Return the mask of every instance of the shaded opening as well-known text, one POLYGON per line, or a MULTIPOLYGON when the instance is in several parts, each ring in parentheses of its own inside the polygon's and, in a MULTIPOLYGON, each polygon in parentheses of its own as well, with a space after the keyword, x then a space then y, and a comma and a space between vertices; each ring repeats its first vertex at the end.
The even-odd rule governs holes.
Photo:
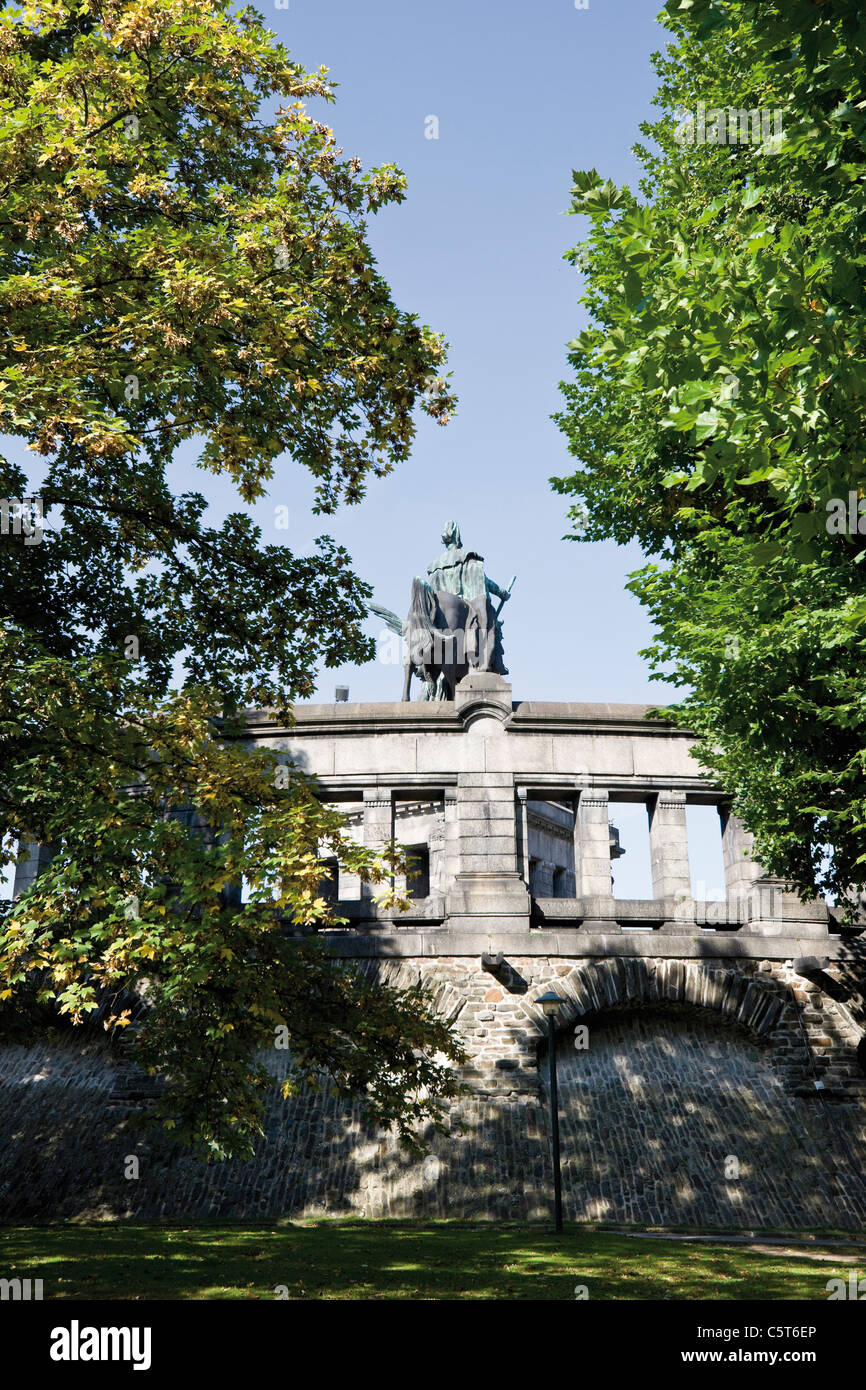
POLYGON ((537 797, 527 800, 529 887, 533 896, 544 898, 574 898, 577 894, 574 845, 574 798, 537 797))
POLYGON ((425 845, 410 846, 408 857, 407 894, 410 900, 415 901, 427 898, 430 892, 430 856, 429 847, 425 845))
POLYGON ((338 860, 334 857, 321 860, 322 873, 318 881, 318 893, 330 907, 336 906, 338 899, 338 879, 339 871, 338 860))

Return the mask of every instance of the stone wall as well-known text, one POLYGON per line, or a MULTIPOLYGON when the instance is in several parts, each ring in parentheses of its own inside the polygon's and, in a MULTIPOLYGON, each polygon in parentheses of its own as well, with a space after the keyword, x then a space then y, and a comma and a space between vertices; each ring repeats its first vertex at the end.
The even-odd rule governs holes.
POLYGON ((74 1035, 0 1049, 0 1219, 257 1219, 319 1215, 549 1219, 551 1200, 545 1027, 533 999, 551 985, 565 1000, 558 1043, 566 1217, 641 1223, 863 1228, 866 1196, 861 1176, 866 1138, 866 1083, 853 1055, 858 1035, 842 1007, 783 963, 623 959, 601 960, 536 956, 487 962, 462 957, 368 963, 358 966, 402 986, 420 977, 435 989, 440 1012, 454 1019, 472 1057, 465 1077, 470 1092, 450 1110, 448 1135, 432 1137, 429 1156, 412 1160, 393 1139, 364 1127, 357 1107, 306 1094, 284 1103, 277 1092, 286 1054, 270 1054, 276 1082, 268 1103, 267 1136, 252 1162, 206 1165, 191 1159, 163 1136, 133 1137, 128 1122, 137 1105, 137 1077, 96 1041, 74 1035), (575 1023, 588 1028, 587 1047, 575 1048, 575 1023), (139 1177, 127 1178, 129 1155, 138 1158, 139 1177))

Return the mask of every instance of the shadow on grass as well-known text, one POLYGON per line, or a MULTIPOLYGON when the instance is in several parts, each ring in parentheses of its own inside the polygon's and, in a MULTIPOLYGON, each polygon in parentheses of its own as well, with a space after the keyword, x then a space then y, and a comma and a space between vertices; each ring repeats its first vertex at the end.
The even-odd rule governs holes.
POLYGON ((759 1254, 736 1248, 657 1241, 642 1244, 622 1235, 571 1229, 558 1236, 535 1225, 348 1221, 328 1221, 240 1227, 227 1225, 170 1227, 120 1225, 8 1228, 0 1231, 0 1276, 43 1279, 45 1299, 275 1299, 278 1286, 292 1299, 313 1300, 445 1299, 574 1301, 576 1285, 587 1285, 589 1300, 761 1300, 826 1299, 828 1278, 848 1276, 848 1267, 780 1254, 759 1254))

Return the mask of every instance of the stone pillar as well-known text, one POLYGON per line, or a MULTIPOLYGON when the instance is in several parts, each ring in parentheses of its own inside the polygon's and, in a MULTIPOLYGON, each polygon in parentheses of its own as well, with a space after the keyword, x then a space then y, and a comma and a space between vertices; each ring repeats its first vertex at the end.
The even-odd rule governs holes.
POLYGON ((685 793, 681 791, 663 790, 649 800, 648 810, 651 865, 654 898, 658 900, 691 900, 691 885, 688 848, 685 793))
POLYGON ((783 880, 766 874, 761 864, 753 858, 753 837, 740 820, 724 806, 719 806, 727 900, 726 911, 729 926, 742 924, 746 932, 766 936, 826 937, 829 929, 829 914, 825 903, 820 898, 804 903, 790 890, 783 880))
MULTIPOLYGON (((357 843, 363 843, 363 804, 356 801, 348 804, 334 803, 337 810, 342 809, 347 816, 346 837, 357 843)), ((357 874, 349 873, 341 863, 338 869, 338 901, 357 902, 362 898, 361 881, 357 874)))
POLYGON ((534 880, 534 886, 530 885, 533 896, 539 897, 550 898, 554 896, 554 874, 556 866, 552 861, 541 860, 535 865, 534 880))
POLYGON ((719 806, 722 836, 722 847, 728 915, 734 920, 747 919, 750 913, 750 902, 756 894, 756 883, 763 875, 763 867, 752 858, 753 836, 744 826, 741 820, 730 812, 727 807, 719 806))
POLYGON ((492 770, 497 764, 493 755, 488 762, 488 749, 500 746, 513 710, 510 684, 495 672, 471 671, 456 687, 454 709, 471 741, 467 765, 477 770, 459 772, 453 802, 446 797, 446 858, 456 873, 447 883, 445 906, 450 927, 476 933, 490 933, 488 950, 494 946, 494 934, 529 930, 530 896, 518 862, 517 799, 513 773, 492 770))
MULTIPOLYGON (((453 813, 455 860, 459 868, 446 896, 446 910, 452 926, 474 931, 501 931, 529 930, 530 896, 519 869, 517 853, 517 802, 512 773, 483 773, 459 773, 453 813)), ((446 809, 446 845, 449 832, 446 809)))
POLYGON ((524 882, 532 892, 529 847, 528 794, 526 786, 517 788, 518 820, 517 828, 519 833, 519 869, 524 882))
POLYGON ((516 802, 513 777, 510 773, 461 773, 458 777, 458 847, 460 871, 517 872, 516 843, 516 802))
POLYGON ((575 821, 575 867, 582 897, 612 899, 609 818, 609 792, 593 788, 581 792, 577 802, 575 821))
POLYGON ((26 857, 18 861, 15 866, 13 895, 16 899, 29 889, 37 877, 50 863, 52 856, 52 847, 32 840, 27 842, 27 852, 26 857))
POLYGON ((445 881, 446 837, 444 812, 438 812, 435 818, 435 825, 429 840, 430 870, 430 891, 431 895, 441 892, 445 881))
POLYGON ((361 897, 361 881, 358 875, 349 873, 340 864, 338 874, 338 897, 340 901, 358 901, 361 897))
POLYGON ((444 788, 443 839, 443 886, 449 888, 460 871, 460 833, 458 795, 457 787, 452 786, 444 788))
MULTIPOLYGON (((392 793, 389 788, 373 788, 363 790, 363 845, 380 852, 386 843, 394 838, 394 814, 392 793)), ((383 885, 361 883, 362 897, 369 900, 383 885)))

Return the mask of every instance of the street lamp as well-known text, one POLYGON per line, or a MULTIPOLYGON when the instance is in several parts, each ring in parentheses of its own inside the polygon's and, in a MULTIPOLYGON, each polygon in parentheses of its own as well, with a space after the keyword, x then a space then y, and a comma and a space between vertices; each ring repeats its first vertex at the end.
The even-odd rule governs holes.
POLYGON ((552 1155, 553 1159, 554 1183, 555 1230, 558 1234, 563 1230, 558 1104, 556 1059, 555 1020, 559 1009, 566 1001, 550 990, 535 1000, 547 1018, 548 1024, 549 1075, 550 1091, 552 1155))

